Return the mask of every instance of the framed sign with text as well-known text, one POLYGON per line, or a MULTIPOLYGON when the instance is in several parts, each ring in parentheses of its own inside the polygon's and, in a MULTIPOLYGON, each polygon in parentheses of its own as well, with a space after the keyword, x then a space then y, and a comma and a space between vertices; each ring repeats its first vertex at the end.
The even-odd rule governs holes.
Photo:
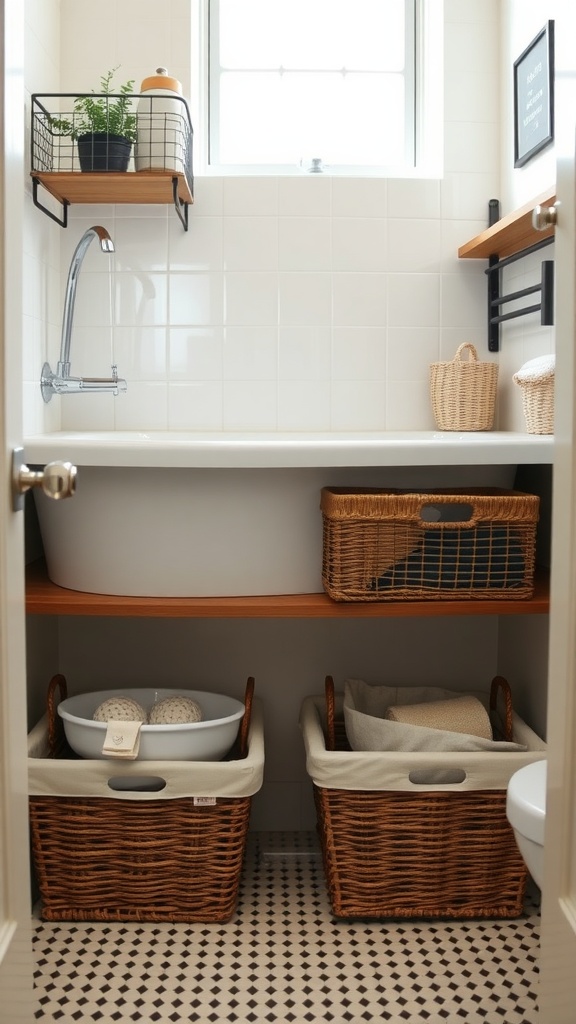
POLYGON ((553 141, 554 135, 554 21, 549 21, 514 63, 514 167, 521 167, 545 147, 553 141))

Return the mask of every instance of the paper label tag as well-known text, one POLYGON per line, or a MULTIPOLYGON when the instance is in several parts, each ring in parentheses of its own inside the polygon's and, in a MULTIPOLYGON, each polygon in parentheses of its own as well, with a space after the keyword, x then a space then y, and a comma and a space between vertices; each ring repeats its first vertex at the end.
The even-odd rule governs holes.
POLYGON ((217 802, 217 798, 213 797, 194 797, 193 800, 194 806, 214 806, 217 802))

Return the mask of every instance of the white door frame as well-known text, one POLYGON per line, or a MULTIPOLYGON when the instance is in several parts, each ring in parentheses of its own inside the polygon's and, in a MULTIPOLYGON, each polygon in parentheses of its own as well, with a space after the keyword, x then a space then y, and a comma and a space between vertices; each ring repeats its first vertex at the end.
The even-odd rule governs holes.
POLYGON ((574 405, 576 397, 576 62, 568 18, 563 23, 564 31, 556 33, 556 154, 557 170, 556 193, 559 200, 555 241, 556 291, 555 461, 554 466, 548 722, 548 773, 545 842, 545 868, 542 904, 540 1011, 543 1024, 573 1024, 576 1011, 576 418, 574 405))
POLYGON ((24 35, 24 6, 21 0, 2 0, 0 7, 2 97, 0 107, 0 366, 3 372, 3 392, 0 396, 0 460, 2 471, 0 529, 0 1024, 32 1024, 33 1014, 26 744, 26 692, 24 586, 24 535, 23 512, 13 513, 11 503, 11 449, 22 442, 22 216, 24 192, 24 96, 23 73, 24 35))

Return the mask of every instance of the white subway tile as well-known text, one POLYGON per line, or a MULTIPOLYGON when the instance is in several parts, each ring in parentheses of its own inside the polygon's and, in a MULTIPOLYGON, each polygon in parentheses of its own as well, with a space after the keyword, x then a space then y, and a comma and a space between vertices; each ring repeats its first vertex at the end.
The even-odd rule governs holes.
POLYGON ((311 217, 331 216, 331 196, 332 182, 330 178, 302 173, 302 176, 292 177, 282 177, 278 179, 278 212, 280 216, 311 217))
POLYGON ((170 382, 168 389, 168 430, 222 430, 222 384, 220 380, 191 382, 170 382))
POLYGON ((278 322, 278 277, 277 273, 255 272, 229 272, 224 275, 224 323, 228 326, 276 326, 278 322))
POLYGON ((166 272, 168 268, 168 226, 166 220, 131 219, 116 218, 114 226, 114 243, 115 247, 114 264, 116 272, 166 272))
POLYGON ((216 325, 222 323, 223 296, 223 286, 222 275, 217 273, 177 273, 169 275, 169 320, 165 321, 175 326, 182 325, 216 325))
POLYGON ((438 272, 441 252, 441 225, 438 219, 405 219, 391 218, 388 223, 388 269, 392 272, 429 273, 438 272))
POLYGON ((345 178, 335 177, 332 181, 332 213, 334 217, 354 217, 358 218, 369 217, 385 217, 387 212, 387 192, 390 184, 385 177, 363 178, 345 178))
POLYGON ((276 216, 278 212, 278 180, 274 177, 228 177, 223 179, 223 211, 226 216, 276 216))
POLYGON ((278 219, 274 217, 253 217, 235 216, 224 219, 223 238, 223 265, 225 271, 274 271, 278 269, 278 219))
POLYGON ((389 328, 387 335, 387 377, 389 382, 410 381, 415 382, 429 379, 429 364, 439 360, 439 328, 411 328, 389 328))
POLYGON ((385 327, 387 314, 386 287, 386 275, 377 273, 333 273, 333 326, 364 326, 385 327))
POLYGON ((282 271, 330 271, 332 264, 331 241, 331 223, 328 217, 306 217, 296 216, 290 217, 280 216, 278 224, 278 265, 282 271))
POLYGON ((387 267, 388 251, 388 228, 386 220, 382 218, 334 217, 332 224, 333 271, 368 272, 385 271, 387 267))
POLYGON ((435 425, 431 403, 429 381, 388 381, 386 405, 387 409, 386 423, 385 430, 435 430, 435 425))
POLYGON ((200 380, 222 380, 223 327, 202 326, 204 327, 173 327, 169 329, 168 371, 170 380, 188 380, 196 382, 200 380))
POLYGON ((115 430, 164 430, 168 428, 167 402, 168 388, 167 383, 134 382, 128 384, 128 391, 119 395, 115 400, 114 413, 115 430))
MULTIPOLYGON (((200 175, 194 178, 194 205, 189 211, 189 233, 193 228, 193 221, 196 216, 223 216, 223 201, 224 179, 219 177, 208 177, 200 175)), ((246 214, 246 210, 240 210, 241 213, 246 214)))
MULTIPOLYGON (((60 429, 85 431, 100 430, 115 430, 115 409, 114 404, 117 399, 114 395, 106 393, 88 393, 67 395, 60 398, 61 423, 60 429)), ((54 398, 50 403, 49 408, 56 404, 54 398)))
POLYGON ((386 333, 384 328, 358 327, 334 328, 332 352, 332 380, 348 380, 353 381, 370 379, 383 380, 386 376, 386 333))
POLYGON ((331 307, 331 276, 327 273, 286 273, 279 273, 279 314, 281 326, 322 326, 330 323, 331 307))
POLYGON ((436 274, 389 274, 388 279, 388 327, 436 327, 440 321, 440 275, 436 274))
POLYGON ((278 386, 278 429, 289 431, 324 431, 330 429, 330 397, 331 391, 329 382, 302 380, 281 380, 278 386))
POLYGON ((279 380, 329 380, 331 372, 331 332, 329 327, 301 326, 303 327, 280 327, 279 332, 279 357, 278 372, 279 380))
POLYGON ((276 379, 278 371, 278 331, 276 327, 230 327, 225 328, 222 360, 224 380, 258 381, 276 379))
POLYGON ((143 326, 166 325, 168 313, 167 304, 167 275, 141 272, 143 273, 125 273, 117 274, 115 279, 116 291, 116 324, 130 326, 134 325, 143 326))
POLYGON ((391 179, 388 183, 388 196, 387 215, 391 218, 401 218, 407 220, 414 218, 421 219, 434 219, 440 217, 440 184, 439 180, 402 179, 391 179))
POLYGON ((275 381, 223 381, 223 430, 231 430, 264 431, 277 429, 277 385, 275 381))
POLYGON ((197 216, 187 232, 184 232, 179 222, 175 219, 168 224, 168 264, 170 272, 221 272, 223 268, 223 223, 221 217, 211 216, 197 216))
POLYGON ((113 329, 112 336, 114 357, 118 367, 118 375, 131 382, 167 380, 167 328, 163 327, 117 327, 113 329))
POLYGON ((457 327, 468 328, 473 328, 486 319, 487 296, 485 275, 477 276, 456 273, 442 275, 442 289, 441 322, 443 327, 453 328, 457 327))
POLYGON ((331 429, 336 431, 349 430, 384 430, 386 426, 386 387, 384 381, 333 381, 332 386, 332 396, 331 429))

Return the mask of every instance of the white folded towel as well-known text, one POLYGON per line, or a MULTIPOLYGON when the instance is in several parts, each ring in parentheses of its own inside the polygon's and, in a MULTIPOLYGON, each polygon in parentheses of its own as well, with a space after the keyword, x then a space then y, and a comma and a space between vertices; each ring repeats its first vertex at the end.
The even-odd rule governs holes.
POLYGON ((513 376, 514 381, 518 383, 526 381, 534 381, 554 377, 555 373, 555 354, 550 355, 540 356, 526 362, 522 366, 513 376))
POLYGON ((137 759, 139 751, 141 722, 137 721, 120 721, 108 720, 107 729, 102 751, 106 756, 128 759, 137 759))

